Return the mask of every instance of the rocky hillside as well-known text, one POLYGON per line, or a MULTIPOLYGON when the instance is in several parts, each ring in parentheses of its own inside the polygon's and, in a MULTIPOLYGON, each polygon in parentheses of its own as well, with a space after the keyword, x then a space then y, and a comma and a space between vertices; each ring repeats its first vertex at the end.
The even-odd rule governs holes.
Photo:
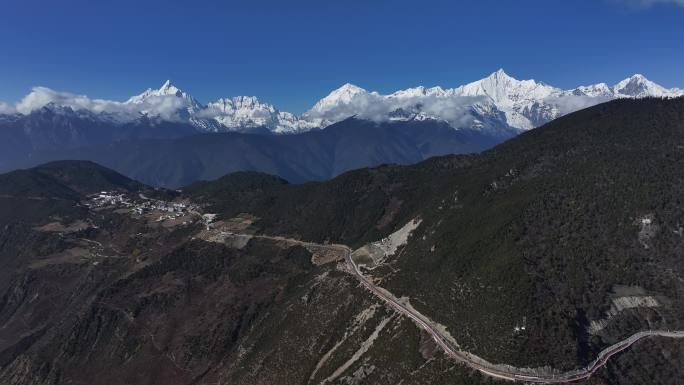
MULTIPOLYGON (((679 193, 684 186, 684 100, 619 100, 572 114, 509 141, 481 155, 436 158, 412 167, 384 167, 351 172, 327 183, 286 186, 267 193, 268 199, 225 202, 215 192, 208 201, 230 214, 244 205, 262 220, 256 223, 264 232, 361 246, 405 225, 413 217, 422 221, 400 254, 373 267, 370 274, 398 297, 406 296, 417 309, 445 327, 464 348, 492 361, 527 367, 572 368, 590 362, 598 351, 637 330, 683 328, 684 308, 681 297, 684 210, 679 193)), ((681 344, 666 341, 663 346, 678 347, 663 356, 663 363, 681 355, 681 344)), ((615 373, 611 381, 619 381, 625 373, 615 373)), ((657 365, 650 358, 639 365, 657 365)))
MULTIPOLYGON (((289 184, 282 179, 258 173, 240 173, 186 187, 178 196, 160 192, 154 197, 116 186, 89 189, 110 191, 102 198, 82 193, 69 181, 96 180, 73 177, 75 171, 58 172, 59 189, 50 183, 41 197, 73 203, 71 217, 45 210, 28 217, 3 217, 0 247, 3 268, 0 310, 0 382, 11 384, 126 383, 210 384, 215 383, 266 384, 481 384, 498 382, 451 361, 422 331, 361 288, 341 255, 329 254, 294 240, 348 244, 365 274, 441 326, 464 349, 492 362, 520 367, 570 369, 589 363, 601 349, 640 330, 683 329, 684 225, 684 99, 618 100, 571 114, 478 155, 436 157, 413 166, 385 166, 351 171, 325 183, 289 184)), ((684 346, 680 340, 657 338, 643 340, 616 356, 585 384, 677 384, 684 375, 684 346)), ((12 173, 3 180, 14 184, 12 173)))

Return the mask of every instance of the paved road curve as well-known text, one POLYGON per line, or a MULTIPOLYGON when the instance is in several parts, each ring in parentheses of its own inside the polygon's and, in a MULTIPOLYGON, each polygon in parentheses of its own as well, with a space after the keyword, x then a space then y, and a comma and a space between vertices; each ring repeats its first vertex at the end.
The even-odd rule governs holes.
POLYGON ((411 319, 420 327, 430 334, 439 346, 450 356, 460 362, 489 376, 514 381, 538 383, 563 383, 576 381, 589 378, 614 355, 626 349, 636 342, 643 338, 654 336, 677 338, 684 338, 684 331, 674 331, 652 330, 639 332, 601 351, 596 359, 586 367, 567 372, 550 375, 536 375, 519 368, 510 368, 504 369, 480 359, 476 359, 471 355, 452 346, 448 339, 426 321, 422 315, 416 311, 407 307, 401 303, 397 299, 384 289, 377 287, 362 274, 358 267, 351 258, 352 250, 344 245, 334 245, 330 247, 344 248, 345 252, 345 258, 355 275, 369 291, 398 311, 411 319))
POLYGON ((352 259, 352 251, 347 245, 331 244, 325 245, 307 242, 276 236, 256 235, 256 237, 289 242, 307 246, 326 248, 343 252, 345 259, 351 270, 364 287, 377 297, 402 314, 410 318, 421 328, 431 335, 438 345, 452 358, 488 376, 507 380, 534 383, 564 383, 582 380, 591 377, 599 368, 603 367, 612 356, 628 348, 633 344, 644 338, 656 336, 672 338, 684 338, 684 331, 651 330, 638 332, 623 340, 601 351, 595 360, 585 367, 566 372, 549 375, 533 374, 528 368, 502 367, 505 365, 495 365, 453 346, 451 342, 438 330, 432 326, 422 314, 398 301, 393 295, 386 290, 375 285, 364 276, 352 259))

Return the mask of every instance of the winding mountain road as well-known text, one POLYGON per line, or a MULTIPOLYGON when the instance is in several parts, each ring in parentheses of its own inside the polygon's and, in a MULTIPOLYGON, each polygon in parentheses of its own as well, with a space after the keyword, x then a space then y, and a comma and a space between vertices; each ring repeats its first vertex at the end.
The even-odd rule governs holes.
POLYGON ((605 365, 612 356, 628 348, 639 340, 650 337, 684 338, 684 331, 650 330, 637 332, 629 337, 602 350, 594 361, 584 367, 570 371, 551 374, 536 374, 533 369, 525 368, 517 368, 506 365, 499 365, 491 363, 470 353, 462 351, 451 343, 448 338, 435 327, 431 325, 427 317, 402 303, 388 291, 374 284, 366 278, 352 259, 352 249, 345 245, 337 244, 320 244, 308 242, 277 236, 255 235, 255 237, 288 242, 305 246, 341 251, 352 272, 364 287, 381 300, 403 315, 411 319, 421 328, 431 335, 435 342, 443 349, 446 354, 459 362, 488 376, 506 380, 533 383, 565 383, 588 379, 599 369, 605 365))
POLYGON ((345 259, 352 269, 353 273, 370 292, 399 312, 413 320, 416 324, 432 336, 435 341, 449 356, 458 361, 489 376, 508 380, 535 383, 566 383, 589 378, 600 368, 605 365, 612 356, 626 349, 636 342, 644 338, 655 336, 674 338, 684 338, 684 331, 651 330, 638 332, 623 340, 601 351, 595 360, 585 367, 567 372, 549 375, 541 375, 533 374, 528 370, 509 367, 505 369, 499 365, 491 364, 468 353, 455 348, 441 332, 427 322, 423 315, 399 302, 396 298, 384 289, 375 285, 364 276, 352 259, 352 251, 349 247, 342 245, 331 245, 330 247, 342 248, 345 252, 345 259))

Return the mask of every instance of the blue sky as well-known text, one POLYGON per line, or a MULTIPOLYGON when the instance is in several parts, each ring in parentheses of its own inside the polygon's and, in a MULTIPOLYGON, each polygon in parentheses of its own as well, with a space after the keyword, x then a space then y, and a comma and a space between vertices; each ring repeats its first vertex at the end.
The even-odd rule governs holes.
POLYGON ((664 86, 684 87, 684 0, 571 0, 383 1, 281 0, 218 1, 126 0, 110 1, 74 0, 52 1, 23 0, 4 3, 0 17, 0 100, 14 103, 36 85, 101 98, 122 100, 149 87, 158 87, 168 78, 204 103, 222 96, 254 95, 283 109, 299 113, 309 108, 315 101, 347 81, 380 93, 418 85, 451 87, 481 78, 501 67, 516 78, 534 78, 562 88, 603 81, 611 84, 638 71, 664 86))

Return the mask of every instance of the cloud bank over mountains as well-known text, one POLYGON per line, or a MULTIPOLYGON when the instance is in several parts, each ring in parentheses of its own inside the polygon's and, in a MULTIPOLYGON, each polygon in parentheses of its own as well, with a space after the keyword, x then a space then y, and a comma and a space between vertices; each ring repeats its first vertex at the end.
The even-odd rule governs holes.
POLYGON ((468 96, 447 94, 440 88, 426 89, 422 87, 401 91, 388 95, 383 95, 376 92, 369 92, 361 88, 348 83, 336 90, 326 97, 315 104, 313 108, 304 114, 304 118, 329 124, 353 116, 363 119, 375 121, 382 121, 394 119, 418 118, 418 119, 430 117, 447 121, 456 127, 472 124, 472 118, 469 114, 473 105, 487 102, 486 96, 468 96))
POLYGON ((345 84, 317 102, 310 110, 299 116, 283 111, 252 96, 242 96, 220 99, 205 105, 167 81, 158 89, 149 89, 124 101, 92 99, 85 95, 57 91, 44 87, 35 87, 14 106, 0 102, 0 114, 27 114, 45 108, 57 107, 90 113, 96 118, 123 123, 146 117, 166 121, 191 123, 201 132, 246 131, 258 128, 279 134, 302 132, 324 127, 352 116, 378 122, 390 120, 420 120, 431 119, 444 121, 456 129, 476 129, 494 131, 505 129, 521 131, 531 129, 565 114, 616 98, 629 97, 675 97, 684 95, 684 91, 675 88, 668 89, 650 81, 642 75, 634 75, 611 87, 602 83, 565 90, 533 80, 518 80, 499 70, 484 78, 455 88, 427 87, 421 86, 398 91, 387 95, 369 91, 351 84, 345 84))
POLYGON ((11 114, 16 112, 16 109, 12 106, 6 103, 2 102, 0 102, 0 114, 11 114))
POLYGON ((19 113, 25 115, 49 105, 70 108, 75 111, 85 110, 97 114, 106 114, 124 121, 136 119, 142 115, 150 112, 164 120, 177 121, 182 119, 178 112, 184 107, 184 101, 173 95, 161 95, 157 97, 147 99, 140 103, 122 102, 100 99, 92 99, 85 95, 81 95, 64 92, 56 91, 46 87, 34 87, 31 92, 22 98, 14 107, 4 103, 0 104, 0 113, 19 113))

